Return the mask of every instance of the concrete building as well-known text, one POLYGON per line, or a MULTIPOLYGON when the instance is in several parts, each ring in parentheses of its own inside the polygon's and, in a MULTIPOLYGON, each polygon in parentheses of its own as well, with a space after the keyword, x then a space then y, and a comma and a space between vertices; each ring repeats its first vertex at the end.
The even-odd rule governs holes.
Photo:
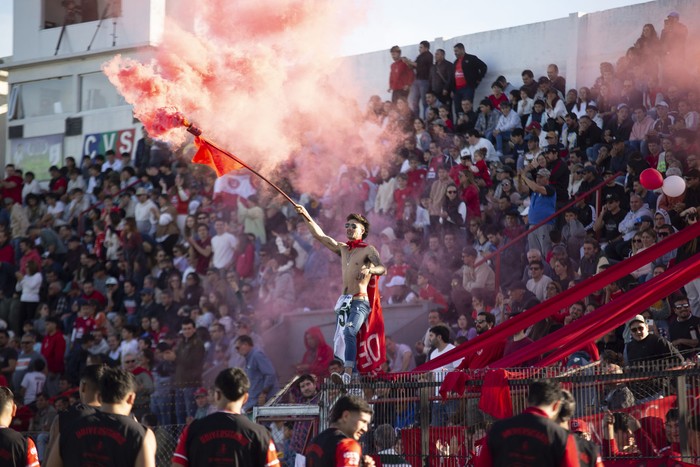
MULTIPOLYGON (((0 145, 7 143, 6 162, 13 162, 26 171, 31 169, 41 181, 48 178, 47 170, 52 164, 60 165, 68 155, 78 160, 112 149, 118 152, 133 152, 140 137, 140 125, 134 120, 131 107, 124 102, 100 70, 101 65, 117 53, 134 57, 144 56, 160 42, 167 13, 179 6, 179 0, 14 0, 14 54, 0 67, 9 72, 8 124, 0 139, 0 145)), ((452 48, 457 41, 464 43, 468 52, 477 55, 489 65, 489 71, 476 97, 489 93, 488 84, 502 73, 516 86, 521 85, 520 72, 526 68, 532 69, 537 77, 544 75, 548 63, 557 63, 569 87, 591 84, 598 74, 598 64, 602 61, 616 61, 638 38, 645 23, 653 23, 659 32, 668 13, 675 10, 689 29, 689 66, 697 67, 700 21, 700 11, 697 0, 661 0, 588 14, 573 13, 567 17, 550 21, 432 41, 432 49, 445 48, 449 59, 453 59, 452 48)), ((355 73, 359 91, 356 97, 362 106, 373 93, 386 98, 390 56, 386 50, 344 58, 355 73)), ((418 55, 418 44, 403 46, 403 55, 413 58, 418 55)))
POLYGON ((116 91, 101 71, 101 65, 118 53, 133 57, 142 56, 159 43, 168 9, 177 2, 162 0, 14 0, 13 54, 2 67, 9 72, 8 127, 2 139, 7 142, 6 162, 13 162, 26 171, 33 170, 39 180, 49 179, 48 168, 52 165, 61 165, 65 157, 73 155, 79 163, 82 156, 103 153, 108 149, 133 153, 140 135, 140 125, 134 120, 131 108, 116 91))

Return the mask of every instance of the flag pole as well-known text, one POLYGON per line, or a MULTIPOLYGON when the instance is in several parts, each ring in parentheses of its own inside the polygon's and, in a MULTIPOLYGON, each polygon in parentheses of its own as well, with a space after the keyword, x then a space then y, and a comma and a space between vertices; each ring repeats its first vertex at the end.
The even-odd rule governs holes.
MULTIPOLYGON (((290 198, 285 192, 274 183, 254 169, 239 159, 234 156, 229 152, 211 141, 201 136, 203 131, 183 117, 182 120, 182 125, 186 127, 187 131, 193 135, 200 138, 208 144, 248 170, 268 184, 287 200, 291 204, 295 207, 299 205, 290 198)), ((306 219, 310 221, 312 219, 306 219)))

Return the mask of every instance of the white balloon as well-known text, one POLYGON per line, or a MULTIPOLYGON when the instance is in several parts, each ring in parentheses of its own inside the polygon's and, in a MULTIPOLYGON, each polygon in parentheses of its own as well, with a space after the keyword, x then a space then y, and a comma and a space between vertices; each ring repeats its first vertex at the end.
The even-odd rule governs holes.
POLYGON ((673 175, 665 178, 663 185, 662 190, 665 195, 669 197, 676 197, 681 196, 684 192, 686 188, 686 184, 684 179, 677 175, 673 175))

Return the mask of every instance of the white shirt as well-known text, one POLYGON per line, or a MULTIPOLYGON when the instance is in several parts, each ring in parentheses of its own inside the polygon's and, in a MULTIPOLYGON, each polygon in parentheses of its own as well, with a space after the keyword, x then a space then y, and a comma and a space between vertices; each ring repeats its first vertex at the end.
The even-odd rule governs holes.
POLYGON ((212 264, 215 268, 220 269, 224 268, 231 264, 234 256, 234 252, 238 242, 237 238, 229 232, 224 232, 223 234, 215 236, 211 238, 212 254, 212 264))
POLYGON ((130 341, 123 340, 120 345, 120 353, 122 359, 127 355, 131 354, 134 355, 138 354, 138 342, 135 338, 130 341))
POLYGON ((545 301, 547 285, 553 281, 548 275, 543 275, 537 283, 534 279, 529 279, 526 285, 527 289, 535 295, 540 302, 545 301))
POLYGON ((41 194, 41 189, 39 183, 35 178, 32 182, 28 183, 28 184, 25 182, 22 189, 22 199, 25 200, 26 196, 31 193, 32 194, 41 194))
POLYGON ((470 145, 468 149, 472 157, 472 162, 475 163, 474 156, 475 151, 481 148, 486 148, 487 152, 486 161, 500 161, 500 159, 496 153, 496 150, 492 143, 486 138, 480 138, 476 145, 470 145))
POLYGON ((24 404, 27 405, 35 401, 38 394, 42 392, 46 380, 46 376, 43 373, 35 371, 31 371, 24 376, 21 385, 25 390, 24 404))
POLYGON ((140 202, 136 204, 134 212, 134 217, 137 222, 149 221, 153 224, 157 223, 156 222, 156 218, 153 210, 158 211, 158 208, 154 202, 150 199, 143 203, 140 202))
MULTIPOLYGON (((431 370, 434 376, 434 381, 439 382, 444 381, 445 375, 449 372, 454 371, 459 365, 463 361, 460 359, 447 364, 434 370, 431 370)), ((437 347, 430 354, 429 361, 433 360, 438 357, 442 355, 455 348, 456 347, 452 344, 447 343, 441 352, 437 347)), ((435 387, 436 395, 439 395, 439 387, 435 387)))
POLYGON ((32 302, 34 303, 39 302, 39 293, 42 283, 42 274, 38 272, 33 275, 25 275, 22 279, 16 286, 16 290, 21 292, 20 302, 32 302))
POLYGON ((122 170, 123 166, 122 161, 118 159, 115 158, 114 162, 110 164, 109 160, 106 161, 102 164, 101 169, 102 172, 106 172, 109 169, 111 169, 118 172, 122 170))

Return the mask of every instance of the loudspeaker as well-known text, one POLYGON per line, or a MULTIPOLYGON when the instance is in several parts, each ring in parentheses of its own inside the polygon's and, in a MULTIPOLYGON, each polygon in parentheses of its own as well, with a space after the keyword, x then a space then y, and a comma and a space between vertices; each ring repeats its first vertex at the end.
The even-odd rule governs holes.
POLYGON ((67 118, 65 122, 65 136, 76 136, 82 134, 82 129, 83 121, 82 117, 76 117, 74 118, 67 118))
POLYGON ((17 125, 13 126, 9 126, 8 129, 8 138, 11 139, 19 139, 23 138, 23 125, 17 125))

